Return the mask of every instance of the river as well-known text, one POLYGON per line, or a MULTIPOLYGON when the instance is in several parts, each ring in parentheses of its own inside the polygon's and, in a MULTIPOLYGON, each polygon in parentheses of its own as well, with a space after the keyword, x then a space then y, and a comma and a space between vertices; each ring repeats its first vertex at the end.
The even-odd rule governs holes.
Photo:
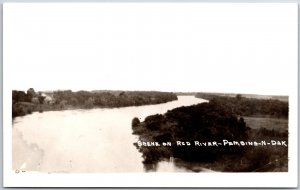
MULTIPOLYGON (((61 173, 78 172, 82 173, 93 172, 145 172, 141 155, 133 144, 138 140, 138 136, 132 135, 131 122, 134 117, 138 117, 142 122, 147 116, 159 113, 162 114, 173 108, 201 103, 207 101, 193 96, 178 96, 178 100, 161 104, 119 108, 102 108, 83 110, 84 109, 59 111, 51 111, 40 113, 36 112, 22 117, 18 117, 14 119, 12 133, 13 169, 17 170, 47 172, 57 172, 61 173)), ((158 172, 179 172, 183 169, 176 167, 174 163, 170 162, 160 162, 156 170, 158 172)))

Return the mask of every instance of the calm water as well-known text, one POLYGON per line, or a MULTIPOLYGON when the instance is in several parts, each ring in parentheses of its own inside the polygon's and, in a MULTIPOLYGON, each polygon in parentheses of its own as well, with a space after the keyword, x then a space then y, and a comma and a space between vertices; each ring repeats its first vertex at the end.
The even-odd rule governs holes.
MULTIPOLYGON (((163 104, 133 107, 80 110, 50 111, 52 112, 36 113, 16 118, 13 123, 13 170, 17 169, 29 171, 54 172, 144 172, 144 168, 141 155, 133 144, 138 140, 138 136, 132 135, 131 122, 134 117, 138 117, 142 121, 149 115, 160 113, 164 113, 171 109, 182 106, 186 106, 204 102, 205 100, 196 98, 192 96, 178 96, 178 100, 163 104)), ((183 169, 177 168, 172 162, 160 162, 156 171, 161 172, 180 171, 183 169)))

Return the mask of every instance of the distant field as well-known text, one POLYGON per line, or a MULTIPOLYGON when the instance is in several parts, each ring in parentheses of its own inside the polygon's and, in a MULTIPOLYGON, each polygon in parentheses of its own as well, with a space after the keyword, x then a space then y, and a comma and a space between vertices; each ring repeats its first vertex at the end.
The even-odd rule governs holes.
MULTIPOLYGON (((276 99, 284 102, 288 102, 288 96, 271 95, 267 95, 251 94, 246 94, 240 93, 239 92, 239 96, 240 95, 244 97, 245 98, 263 99, 270 99, 274 100, 276 99)), ((238 94, 238 93, 222 93, 206 92, 174 92, 175 94, 180 96, 181 95, 187 95, 194 96, 198 94, 212 95, 217 96, 235 97, 238 95, 238 94)))
MULTIPOLYGON (((276 99, 281 101, 288 102, 288 96, 282 96, 268 95, 264 95, 248 94, 241 94, 243 97, 248 98, 264 99, 276 99)), ((227 94, 227 96, 234 97, 238 94, 227 94)), ((226 97, 226 94, 225 95, 226 97)))
POLYGON ((249 127, 253 129, 265 128, 271 130, 273 129, 278 131, 283 132, 287 130, 288 130, 288 119, 276 118, 257 117, 243 117, 248 127, 249 127))

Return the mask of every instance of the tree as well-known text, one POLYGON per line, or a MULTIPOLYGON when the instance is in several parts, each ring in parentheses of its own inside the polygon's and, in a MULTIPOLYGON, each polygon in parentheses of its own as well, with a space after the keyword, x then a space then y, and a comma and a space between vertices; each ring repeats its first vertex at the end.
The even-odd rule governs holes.
POLYGON ((12 93, 12 103, 14 104, 18 102, 23 102, 27 101, 27 96, 25 92, 23 91, 19 91, 13 90, 12 93))
POLYGON ((32 99, 36 94, 33 88, 29 88, 27 91, 27 102, 31 102, 32 100, 32 99))
POLYGON ((34 96, 36 94, 34 89, 33 88, 29 88, 27 91, 27 95, 31 95, 34 96))
POLYGON ((132 121, 132 128, 138 127, 140 125, 140 121, 136 116, 132 121))
POLYGON ((40 104, 43 104, 46 97, 45 97, 41 95, 39 95, 38 98, 40 104))

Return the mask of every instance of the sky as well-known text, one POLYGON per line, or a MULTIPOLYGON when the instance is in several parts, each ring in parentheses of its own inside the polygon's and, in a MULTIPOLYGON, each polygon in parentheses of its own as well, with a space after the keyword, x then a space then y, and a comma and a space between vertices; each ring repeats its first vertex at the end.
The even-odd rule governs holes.
POLYGON ((270 4, 243 3, 239 4, 205 3, 66 3, 5 3, 4 8, 4 46, 4 85, 10 89, 25 90, 32 87, 37 91, 47 90, 70 89, 74 91, 81 90, 147 90, 193 92, 227 92, 278 95, 288 95, 291 88, 296 88, 297 72, 297 5, 288 3, 270 4))

